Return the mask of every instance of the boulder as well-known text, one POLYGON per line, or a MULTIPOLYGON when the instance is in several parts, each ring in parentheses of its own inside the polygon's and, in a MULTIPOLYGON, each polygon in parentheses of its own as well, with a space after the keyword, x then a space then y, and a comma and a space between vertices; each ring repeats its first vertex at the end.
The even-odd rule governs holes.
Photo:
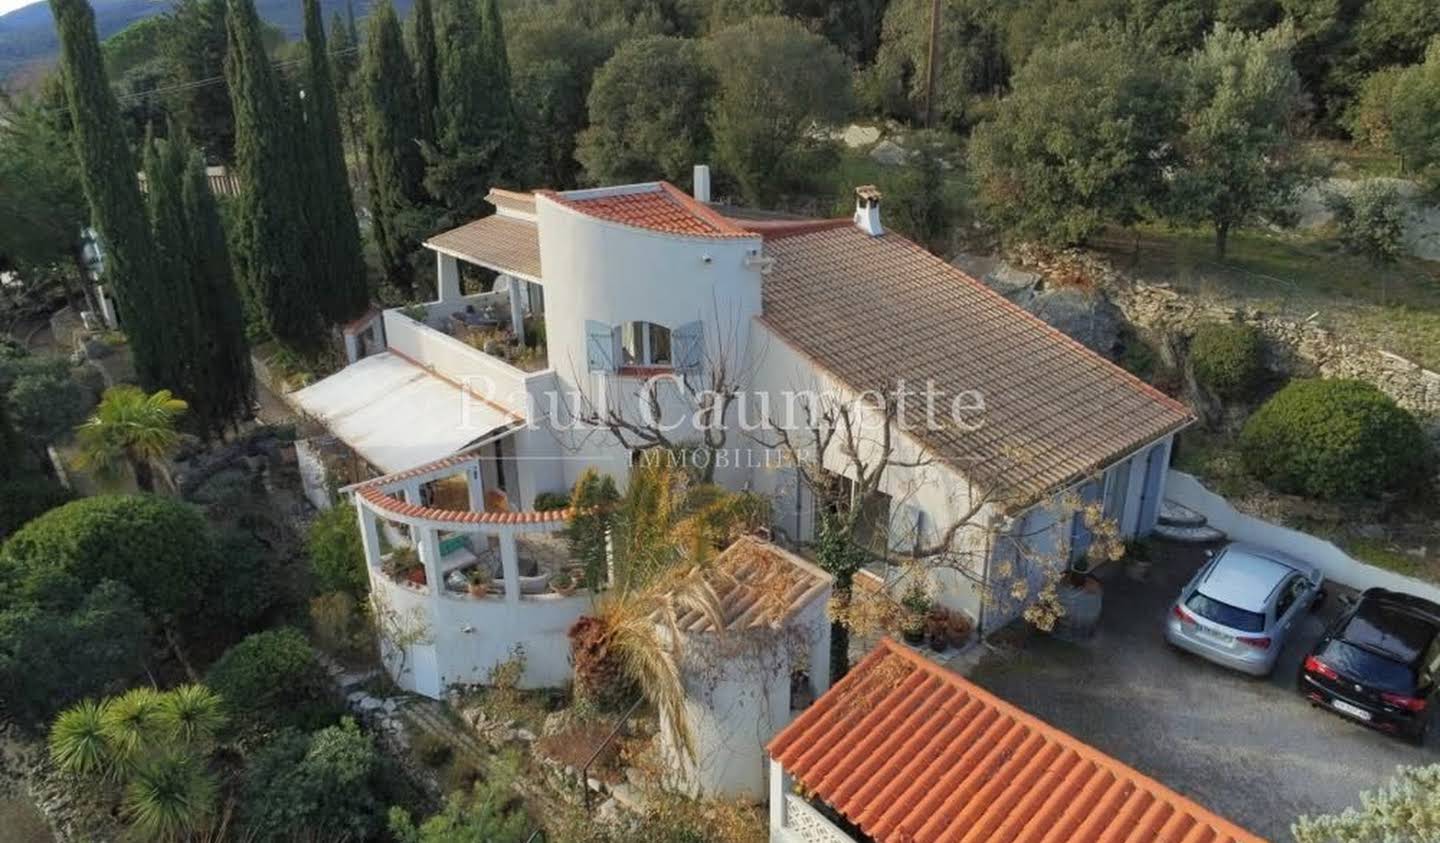
POLYGON ((1121 330, 1125 322, 1122 312, 1099 289, 1070 286, 1041 288, 1022 306, 1052 326, 1108 359, 1114 359, 1120 346, 1121 330))
POLYGON ((885 140, 877 144, 869 153, 871 159, 885 166, 897 166, 905 163, 909 156, 908 151, 893 141, 885 140))
POLYGON ((839 140, 848 148, 857 148, 871 145, 877 142, 880 138, 881 131, 879 127, 854 124, 849 124, 839 135, 839 140))

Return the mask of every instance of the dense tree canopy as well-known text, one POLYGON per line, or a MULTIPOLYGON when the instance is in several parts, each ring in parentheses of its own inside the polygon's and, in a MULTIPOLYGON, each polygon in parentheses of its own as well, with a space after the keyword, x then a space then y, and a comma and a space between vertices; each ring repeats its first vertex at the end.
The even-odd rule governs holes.
POLYGON ((905 119, 923 120, 928 105, 937 124, 959 129, 972 121, 971 113, 982 98, 1002 89, 1009 75, 1009 64, 989 6, 970 0, 945 0, 940 31, 941 49, 933 97, 929 93, 927 73, 931 27, 931 0, 894 0, 884 19, 884 35, 875 64, 864 80, 865 93, 872 106, 905 119))

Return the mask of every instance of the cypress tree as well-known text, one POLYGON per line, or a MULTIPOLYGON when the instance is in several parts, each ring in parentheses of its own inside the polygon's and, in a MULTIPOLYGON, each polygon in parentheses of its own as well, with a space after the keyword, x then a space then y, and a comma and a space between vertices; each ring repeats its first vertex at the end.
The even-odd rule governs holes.
POLYGON ((196 395, 190 409, 207 433, 221 433, 224 427, 250 415, 255 396, 253 377, 240 299, 236 288, 223 224, 206 175, 203 155, 197 150, 190 153, 183 175, 182 200, 190 240, 188 272, 197 298, 198 323, 203 326, 202 347, 197 357, 196 395))
POLYGON ((382 0, 372 11, 361 67, 360 88, 364 97, 367 159, 370 176, 370 202, 374 235, 388 281, 408 294, 413 292, 413 275, 408 256, 419 245, 415 235, 417 206, 424 198, 422 183, 424 166, 418 143, 421 131, 416 96, 416 87, 397 15, 388 0, 382 0))
POLYGON ((439 54, 440 107, 436 111, 437 141, 428 153, 426 188, 459 219, 483 215, 490 210, 482 198, 491 185, 515 174, 514 162, 524 159, 519 147, 523 141, 511 92, 509 65, 497 0, 479 0, 479 16, 472 14, 473 6, 465 0, 442 0, 436 11, 436 37, 442 48, 439 54))
POLYGON ((414 49, 417 111, 420 128, 420 138, 427 143, 433 143, 436 138, 436 111, 439 99, 439 76, 434 17, 431 0, 415 0, 412 11, 412 33, 414 49))
POLYGON ((195 365, 200 345, 199 338, 204 329, 197 312, 196 296, 189 274, 190 237, 181 194, 186 154, 178 141, 159 141, 150 132, 147 136, 144 159, 144 169, 147 187, 147 207, 151 238, 155 251, 154 267, 150 285, 156 293, 156 312, 168 329, 160 373, 162 381, 170 390, 188 401, 195 397, 195 365))
POLYGON ((340 123, 323 21, 318 0, 304 0, 307 51, 304 123, 312 174, 305 182, 309 226, 305 238, 309 269, 318 287, 320 310, 332 323, 356 318, 370 306, 366 271, 341 138, 340 123))
POLYGON ((228 48, 226 74, 234 104, 236 143, 236 172, 241 187, 237 207, 235 267, 249 308, 266 332, 283 345, 304 356, 319 350, 324 338, 313 284, 306 268, 301 242, 321 236, 308 230, 302 210, 300 171, 296 159, 296 148, 300 139, 292 98, 270 64, 261 39, 260 24, 252 0, 227 0, 228 48))
POLYGON ((127 143, 117 103, 109 85, 94 26, 94 15, 86 0, 50 0, 60 42, 62 79, 73 127, 74 146, 79 161, 82 186, 91 211, 91 217, 105 254, 104 278, 116 300, 121 321, 127 334, 137 375, 145 390, 163 389, 163 362, 168 327, 156 319, 157 296, 149 287, 155 260, 136 174, 136 160, 127 143))

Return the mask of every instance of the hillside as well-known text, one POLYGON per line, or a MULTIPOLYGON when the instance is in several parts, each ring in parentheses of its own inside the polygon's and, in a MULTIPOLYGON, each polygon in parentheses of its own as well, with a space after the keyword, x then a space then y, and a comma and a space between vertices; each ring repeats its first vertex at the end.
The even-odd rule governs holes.
MULTIPOLYGON (((48 2, 40 1, 0 16, 0 84, 23 68, 38 64, 43 65, 53 61, 58 51, 58 43, 48 2)), ((92 0, 99 34, 103 40, 139 20, 163 13, 171 7, 171 0, 92 0)), ((255 0, 261 19, 278 27, 290 38, 298 38, 303 30, 302 5, 298 0, 255 0)), ((336 11, 344 12, 347 0, 321 0, 326 20, 336 11)), ((354 0, 355 14, 363 18, 372 0, 354 0)), ((397 0, 394 5, 402 15, 409 11, 410 0, 397 0)))

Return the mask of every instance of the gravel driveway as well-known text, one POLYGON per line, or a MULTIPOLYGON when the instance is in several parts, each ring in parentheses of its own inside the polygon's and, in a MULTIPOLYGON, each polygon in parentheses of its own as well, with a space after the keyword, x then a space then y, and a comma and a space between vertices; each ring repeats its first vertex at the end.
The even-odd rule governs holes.
POLYGON ((1340 607, 1334 592, 1296 631, 1269 678, 1254 680, 1168 647, 1161 628, 1172 598, 1204 560, 1202 552, 1188 547, 1156 545, 1156 563, 1144 582, 1135 582, 1118 569, 1106 572, 1102 626, 1094 639, 1077 644, 1018 629, 996 637, 1009 640, 967 674, 979 684, 1259 834, 1275 841, 1290 841, 1289 825, 1298 814, 1336 811, 1358 803, 1357 794, 1387 781, 1397 765, 1440 762, 1440 736, 1433 730, 1429 745, 1422 749, 1365 729, 1312 706, 1293 690, 1300 662, 1340 607))

